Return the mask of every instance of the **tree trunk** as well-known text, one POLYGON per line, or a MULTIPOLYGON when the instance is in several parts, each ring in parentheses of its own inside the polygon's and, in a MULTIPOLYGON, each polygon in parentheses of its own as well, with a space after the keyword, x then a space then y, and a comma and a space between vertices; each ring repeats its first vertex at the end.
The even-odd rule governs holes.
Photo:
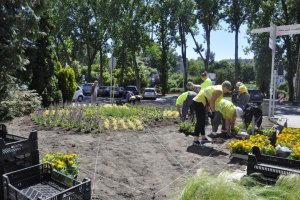
POLYGON ((206 53, 205 64, 205 71, 209 72, 208 71, 208 69, 210 57, 210 30, 207 29, 206 31, 205 29, 206 35, 207 51, 206 53))
POLYGON ((196 47, 195 51, 199 54, 203 62, 205 62, 205 60, 201 52, 201 48, 197 42, 195 38, 194 34, 190 29, 189 31, 190 33, 196 46, 196 47))
POLYGON ((103 77, 103 52, 102 45, 99 50, 99 54, 100 64, 99 62, 100 66, 100 70, 99 81, 99 85, 103 85, 104 82, 103 77))
POLYGON ((139 71, 138 64, 137 64, 135 52, 133 52, 132 55, 132 59, 135 73, 136 85, 139 92, 140 94, 141 90, 140 78, 139 71))
POLYGON ((239 63, 238 52, 238 41, 239 27, 237 24, 235 27, 235 82, 238 82, 240 78, 239 79, 240 69, 239 63))
POLYGON ((161 46, 162 50, 161 59, 161 64, 160 68, 161 74, 160 78, 162 89, 162 93, 163 97, 167 92, 168 88, 167 82, 168 78, 168 59, 167 55, 168 51, 168 47, 166 39, 167 35, 166 34, 165 20, 162 16, 161 23, 160 33, 161 35, 161 46))
POLYGON ((65 58, 70 66, 71 63, 71 60, 69 55, 65 44, 63 39, 62 38, 60 34, 58 37, 60 41, 62 44, 63 50, 65 57, 65 58))
MULTIPOLYGON (((296 71, 292 56, 292 52, 291 45, 290 36, 283 36, 286 38, 284 39, 287 51, 287 59, 288 63, 287 70, 287 77, 289 92, 289 101, 293 101, 294 99, 294 91, 293 78, 296 71)), ((285 0, 281 0, 282 6, 284 12, 285 24, 288 25, 290 24, 290 20, 287 8, 286 2, 285 0)))
POLYGON ((88 64, 87 62, 88 66, 88 71, 87 78, 87 82, 90 82, 91 80, 91 69, 90 54, 90 49, 88 44, 87 46, 87 58, 88 64))
POLYGON ((185 92, 187 90, 186 83, 187 85, 188 75, 188 69, 186 55, 186 43, 185 32, 184 23, 182 19, 180 19, 179 22, 179 30, 181 42, 181 48, 183 64, 184 80, 183 84, 185 92))

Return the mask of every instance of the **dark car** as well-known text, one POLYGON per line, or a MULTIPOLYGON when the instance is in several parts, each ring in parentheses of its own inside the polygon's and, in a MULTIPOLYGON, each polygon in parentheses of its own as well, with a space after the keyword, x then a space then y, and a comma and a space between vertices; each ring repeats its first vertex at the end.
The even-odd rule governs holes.
POLYGON ((138 91, 136 86, 126 86, 125 89, 125 94, 128 90, 129 91, 133 92, 134 95, 138 95, 138 91))
POLYGON ((97 95, 98 97, 101 96, 108 96, 109 95, 109 91, 108 93, 107 88, 109 86, 100 86, 99 85, 98 89, 97 93, 98 91, 97 95))
POLYGON ((91 96, 91 90, 93 83, 87 83, 83 85, 82 90, 84 96, 91 96))
POLYGON ((110 86, 106 87, 106 92, 110 97, 110 94, 114 96, 115 97, 124 97, 125 95, 125 91, 123 87, 113 87, 110 86))
MULTIPOLYGON (((250 94, 250 101, 248 102, 257 103, 262 103, 264 98, 264 94, 258 89, 248 89, 248 93, 250 94)), ((232 93, 232 102, 236 104, 239 102, 238 95, 238 93, 235 89, 232 93)))
POLYGON ((250 95, 250 102, 258 103, 262 103, 264 98, 264 95, 260 90, 256 89, 248 89, 248 91, 250 95))

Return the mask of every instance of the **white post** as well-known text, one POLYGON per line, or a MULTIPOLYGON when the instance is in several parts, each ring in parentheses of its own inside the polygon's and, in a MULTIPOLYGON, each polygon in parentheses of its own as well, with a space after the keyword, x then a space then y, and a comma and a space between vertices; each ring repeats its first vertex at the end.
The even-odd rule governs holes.
POLYGON ((275 90, 274 85, 275 87, 274 80, 274 63, 275 59, 276 43, 276 24, 275 26, 272 22, 271 25, 271 29, 270 34, 272 42, 272 61, 271 74, 270 89, 269 106, 269 111, 268 115, 269 119, 274 116, 274 108, 273 104, 275 100, 275 90))
POLYGON ((110 74, 110 103, 112 104, 113 103, 112 94, 112 90, 113 88, 112 87, 113 83, 112 72, 114 64, 113 54, 112 53, 111 59, 110 74))

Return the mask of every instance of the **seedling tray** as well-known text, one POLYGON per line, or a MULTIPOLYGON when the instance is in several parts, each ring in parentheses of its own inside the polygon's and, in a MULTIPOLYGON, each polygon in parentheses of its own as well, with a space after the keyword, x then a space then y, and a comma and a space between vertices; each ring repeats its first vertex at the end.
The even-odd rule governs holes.
POLYGON ((260 173, 265 177, 269 178, 274 179, 276 180, 280 175, 299 174, 300 174, 300 161, 298 160, 292 160, 284 158, 273 156, 261 155, 258 147, 253 147, 252 149, 252 153, 249 154, 248 157, 247 171, 247 175, 249 175, 253 173, 260 173))
POLYGON ((47 163, 43 163, 38 165, 33 166, 20 170, 8 173, 3 175, 4 179, 5 189, 5 194, 9 200, 74 200, 91 200, 91 181, 88 179, 84 179, 83 182, 80 182, 53 170, 51 164, 47 163))

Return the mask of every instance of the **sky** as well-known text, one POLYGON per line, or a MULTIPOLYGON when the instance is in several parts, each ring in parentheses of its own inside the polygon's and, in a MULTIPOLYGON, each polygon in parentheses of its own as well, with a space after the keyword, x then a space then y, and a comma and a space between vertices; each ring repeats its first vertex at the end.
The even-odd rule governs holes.
MULTIPOLYGON (((219 61, 223 59, 234 59, 235 49, 235 41, 234 37, 235 37, 234 33, 231 33, 225 30, 229 27, 228 26, 225 22, 221 22, 220 24, 222 28, 221 30, 212 31, 211 34, 211 51, 215 53, 215 61, 219 61)), ((239 38, 239 58, 247 58, 252 59, 253 57, 253 53, 251 52, 246 55, 243 49, 249 45, 246 38, 246 31, 247 27, 246 25, 242 25, 240 29, 239 38)), ((194 42, 190 34, 187 37, 187 58, 190 59, 196 59, 201 56, 194 51, 195 46, 194 42)), ((204 30, 201 30, 198 36, 195 37, 198 43, 203 45, 203 46, 206 50, 206 45, 205 41, 203 37, 204 30)), ((181 48, 180 46, 176 48, 176 52, 180 55, 181 55, 181 48)))

